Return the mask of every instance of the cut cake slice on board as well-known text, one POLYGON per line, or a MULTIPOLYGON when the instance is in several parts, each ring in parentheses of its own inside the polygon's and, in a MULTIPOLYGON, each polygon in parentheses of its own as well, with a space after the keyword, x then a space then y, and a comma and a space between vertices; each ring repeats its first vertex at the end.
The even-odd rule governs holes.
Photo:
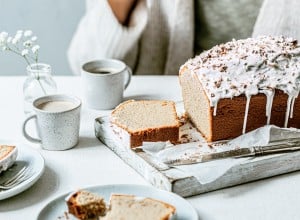
POLYGON ((177 142, 179 138, 179 129, 180 123, 176 111, 175 104, 173 101, 157 100, 142 100, 138 101, 130 100, 122 103, 113 110, 111 114, 111 122, 113 131, 120 140, 124 145, 132 148, 137 147, 142 145, 144 141, 149 142, 155 142, 164 141, 177 142))

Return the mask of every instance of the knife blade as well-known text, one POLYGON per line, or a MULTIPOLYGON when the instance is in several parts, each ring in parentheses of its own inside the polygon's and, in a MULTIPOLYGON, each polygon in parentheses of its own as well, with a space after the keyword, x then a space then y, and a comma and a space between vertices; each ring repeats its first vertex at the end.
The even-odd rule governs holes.
POLYGON ((171 159, 163 162, 165 163, 165 164, 173 166, 183 165, 187 165, 191 164, 208 162, 210 161, 228 158, 237 158, 255 156, 261 156, 270 154, 281 153, 300 150, 300 138, 296 138, 283 142, 276 142, 269 145, 263 146, 255 146, 247 148, 238 148, 236 149, 219 152, 205 154, 194 156, 192 156, 188 158, 183 158, 171 159))

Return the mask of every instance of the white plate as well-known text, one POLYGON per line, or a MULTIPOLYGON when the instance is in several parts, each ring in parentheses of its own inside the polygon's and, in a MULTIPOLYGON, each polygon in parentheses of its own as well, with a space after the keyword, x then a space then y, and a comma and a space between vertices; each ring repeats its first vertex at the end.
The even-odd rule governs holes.
MULTIPOLYGON (((186 200, 179 196, 173 193, 161 190, 155 188, 150 186, 136 185, 128 185, 119 184, 115 185, 103 185, 85 188, 85 189, 98 194, 104 197, 105 201, 108 202, 110 197, 111 193, 117 193, 130 194, 143 197, 148 197, 160 200, 171 204, 176 207, 176 219, 181 220, 198 220, 198 215, 194 208, 186 200)), ((67 207, 65 199, 71 192, 69 192, 54 199, 47 204, 41 211, 38 216, 37 220, 51 220, 55 219, 66 220, 68 219, 71 220, 78 219, 69 214, 65 217, 65 212, 67 212, 67 207)))
POLYGON ((12 141, 2 141, 1 139, 0 143, 2 144, 6 144, 15 145, 18 149, 18 155, 14 165, 7 170, 2 172, 0 175, 0 184, 10 177, 11 177, 25 166, 29 166, 30 172, 32 172, 32 176, 28 179, 11 189, 2 191, 0 189, 0 200, 2 200, 16 195, 22 192, 30 187, 39 179, 42 174, 44 170, 44 160, 40 153, 28 147, 23 144, 19 143, 15 143, 12 141))

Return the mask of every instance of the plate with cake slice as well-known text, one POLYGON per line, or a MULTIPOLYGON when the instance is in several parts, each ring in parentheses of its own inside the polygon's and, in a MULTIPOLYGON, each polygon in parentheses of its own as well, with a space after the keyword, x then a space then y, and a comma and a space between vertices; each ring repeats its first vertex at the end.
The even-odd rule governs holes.
POLYGON ((0 170, 3 172, 0 172, 0 185, 14 177, 18 173, 22 172, 25 180, 21 182, 17 185, 12 188, 8 189, 0 189, 0 200, 6 199, 16 195, 24 191, 30 187, 39 179, 42 174, 44 170, 44 160, 38 151, 32 149, 20 143, 16 143, 15 141, 5 140, 0 140, 0 152, 2 156, 0 159, 0 170))
POLYGON ((80 189, 66 193, 51 200, 39 213, 37 219, 40 220, 57 219, 64 220, 93 219, 101 219, 105 220, 112 219, 127 219, 134 220, 141 219, 145 220, 149 219, 154 220, 166 219, 195 220, 199 219, 196 211, 187 200, 173 193, 155 188, 150 186, 125 184, 115 184, 113 185, 102 185, 89 187, 80 189))

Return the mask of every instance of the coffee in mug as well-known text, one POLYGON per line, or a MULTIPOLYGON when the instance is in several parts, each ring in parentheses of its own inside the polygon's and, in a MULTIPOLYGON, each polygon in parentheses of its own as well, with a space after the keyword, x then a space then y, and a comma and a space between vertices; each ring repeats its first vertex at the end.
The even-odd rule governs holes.
POLYGON ((32 142, 36 143, 40 143, 43 149, 50 150, 64 150, 69 149, 73 147, 77 144, 79 139, 80 117, 81 101, 77 98, 73 96, 67 95, 50 95, 38 98, 33 101, 33 107, 35 114, 28 117, 23 123, 23 134, 26 139, 32 142), (36 120, 37 133, 40 135, 39 139, 33 137, 28 134, 26 130, 26 125, 28 121, 35 118, 36 120))
POLYGON ((84 100, 87 104, 87 106, 94 109, 105 110, 111 109, 115 107, 123 101, 123 95, 124 91, 128 86, 130 82, 132 73, 131 69, 123 62, 119 60, 113 59, 104 59, 102 60, 98 60, 85 63, 82 67, 82 77, 83 93, 84 100))
POLYGON ((96 68, 94 69, 90 69, 90 72, 96 74, 108 74, 118 72, 118 71, 117 69, 109 68, 96 68))
POLYGON ((37 108, 41 110, 53 112, 59 112, 69 110, 75 107, 75 104, 73 102, 67 101, 47 101, 49 102, 45 102, 38 105, 37 108))

